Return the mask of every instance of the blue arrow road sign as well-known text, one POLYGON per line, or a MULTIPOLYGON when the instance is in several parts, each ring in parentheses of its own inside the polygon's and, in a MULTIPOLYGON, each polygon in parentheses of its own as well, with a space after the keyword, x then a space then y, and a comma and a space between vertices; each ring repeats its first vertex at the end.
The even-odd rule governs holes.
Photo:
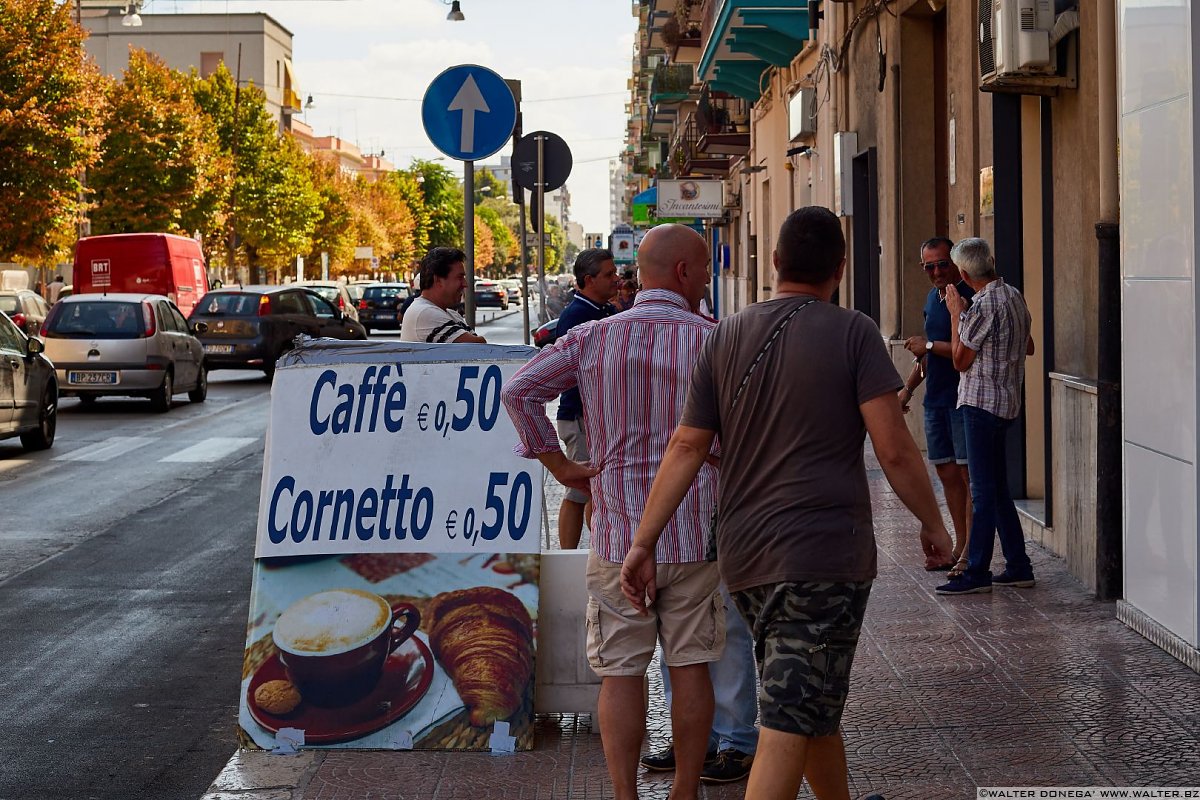
POLYGON ((516 105, 513 95, 502 78, 492 70, 476 65, 459 65, 446 70, 434 79, 426 90, 422 104, 422 118, 425 131, 434 146, 448 157, 464 161, 473 161, 485 158, 500 150, 511 136, 516 120, 516 105))

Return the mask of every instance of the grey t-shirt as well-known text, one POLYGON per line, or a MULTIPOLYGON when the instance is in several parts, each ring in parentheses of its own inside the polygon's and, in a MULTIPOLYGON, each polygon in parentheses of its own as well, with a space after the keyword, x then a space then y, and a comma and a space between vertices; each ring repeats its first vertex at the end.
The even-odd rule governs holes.
POLYGON ((722 576, 731 592, 769 583, 801 581, 857 582, 873 579, 877 568, 869 491, 863 456, 865 428, 859 405, 884 394, 897 392, 903 385, 873 320, 858 312, 817 301, 797 312, 754 371, 734 409, 730 404, 750 365, 780 321, 811 297, 794 296, 758 303, 719 323, 707 340, 696 365, 681 424, 718 432, 723 453, 720 464, 717 549, 722 576))

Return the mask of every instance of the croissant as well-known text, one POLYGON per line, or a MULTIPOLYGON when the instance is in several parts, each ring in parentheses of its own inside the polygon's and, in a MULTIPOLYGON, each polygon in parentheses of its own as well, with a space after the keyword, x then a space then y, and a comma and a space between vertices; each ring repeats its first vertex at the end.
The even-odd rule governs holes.
POLYGON ((508 718, 520 708, 533 670, 533 622, 521 601, 506 591, 488 587, 478 587, 439 594, 430 602, 429 613, 431 618, 430 639, 434 653, 449 674, 461 698, 468 708, 471 725, 477 727, 508 718))

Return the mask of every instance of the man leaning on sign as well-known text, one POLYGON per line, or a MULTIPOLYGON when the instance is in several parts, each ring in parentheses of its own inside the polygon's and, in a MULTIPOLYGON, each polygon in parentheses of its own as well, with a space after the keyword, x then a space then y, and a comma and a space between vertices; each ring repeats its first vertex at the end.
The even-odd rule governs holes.
POLYGON ((401 341, 435 343, 486 343, 486 339, 473 331, 456 309, 462 301, 466 284, 464 252, 456 248, 434 247, 421 262, 420 273, 421 294, 404 312, 401 334, 401 341))

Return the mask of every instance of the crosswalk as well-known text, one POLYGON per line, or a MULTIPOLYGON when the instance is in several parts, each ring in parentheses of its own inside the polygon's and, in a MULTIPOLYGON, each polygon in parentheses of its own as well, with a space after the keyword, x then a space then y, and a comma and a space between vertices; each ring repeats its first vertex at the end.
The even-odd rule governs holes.
MULTIPOLYGON (((159 463, 212 463, 228 458, 261 439, 255 437, 210 437, 197 442, 172 444, 176 449, 168 453, 163 453, 164 447, 169 440, 153 437, 125 436, 112 436, 103 440, 54 456, 52 460, 59 462, 94 463, 108 462, 137 451, 142 451, 150 445, 154 444, 155 461, 159 463)), ((18 460, 0 462, 0 470, 18 460)))

